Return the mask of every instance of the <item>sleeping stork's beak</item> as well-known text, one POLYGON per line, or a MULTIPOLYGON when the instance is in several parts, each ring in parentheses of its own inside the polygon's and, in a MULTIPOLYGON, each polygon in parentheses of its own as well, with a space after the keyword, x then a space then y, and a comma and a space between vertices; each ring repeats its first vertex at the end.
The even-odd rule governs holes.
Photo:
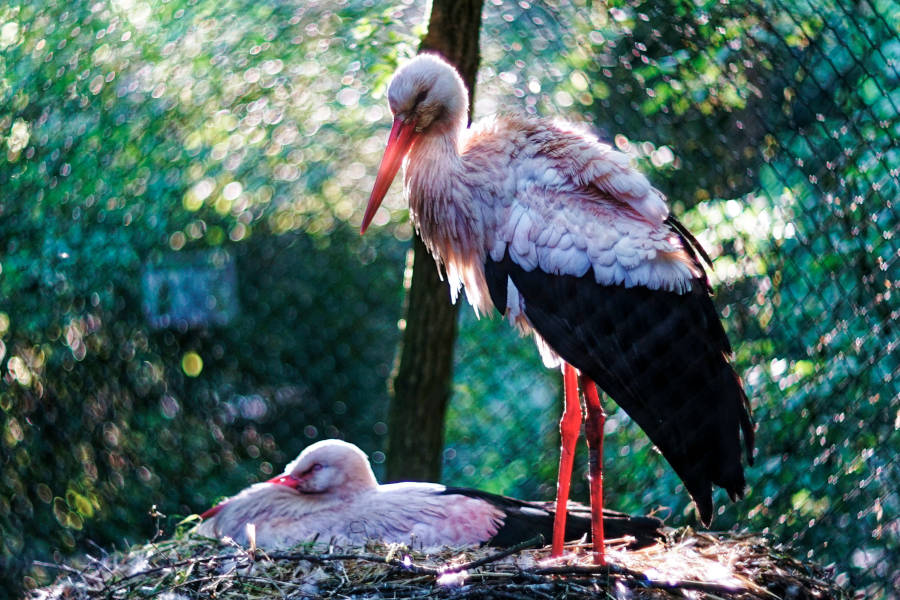
POLYGON ((266 483, 270 483, 289 487, 293 489, 297 489, 300 483, 301 483, 299 479, 291 474, 284 474, 284 473, 266 481, 266 483))

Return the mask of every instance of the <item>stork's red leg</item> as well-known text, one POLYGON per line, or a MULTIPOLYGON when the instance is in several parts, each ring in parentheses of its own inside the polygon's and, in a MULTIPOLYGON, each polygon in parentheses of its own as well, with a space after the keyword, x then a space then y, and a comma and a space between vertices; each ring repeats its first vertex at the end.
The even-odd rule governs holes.
POLYGON ((574 453, 582 419, 576 372, 567 362, 564 366, 564 390, 565 404, 560 423, 561 446, 556 503, 551 556, 560 556, 563 551, 565 528, 571 476, 574 458, 574 453))
POLYGON ((589 378, 582 376, 579 383, 585 398, 587 411, 585 423, 585 430, 589 451, 589 474, 592 527, 593 559, 595 564, 605 565, 605 554, 603 526, 602 474, 603 438, 606 415, 601 405, 596 386, 589 378))

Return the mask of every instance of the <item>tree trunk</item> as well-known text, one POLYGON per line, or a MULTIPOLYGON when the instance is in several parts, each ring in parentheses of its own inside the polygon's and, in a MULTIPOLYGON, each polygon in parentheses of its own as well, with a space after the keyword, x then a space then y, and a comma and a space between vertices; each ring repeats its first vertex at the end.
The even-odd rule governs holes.
MULTIPOLYGON (((386 472, 386 481, 411 480, 439 481, 441 472, 445 417, 451 389, 454 347, 457 331, 458 305, 451 305, 448 283, 440 279, 435 263, 417 234, 413 243, 414 260, 412 281, 407 300, 406 326, 398 369, 393 385, 394 395, 389 409, 386 472)), ((483 0, 433 0, 428 30, 419 50, 439 53, 456 66, 469 92, 471 117, 474 83, 479 61, 478 42, 483 0)))

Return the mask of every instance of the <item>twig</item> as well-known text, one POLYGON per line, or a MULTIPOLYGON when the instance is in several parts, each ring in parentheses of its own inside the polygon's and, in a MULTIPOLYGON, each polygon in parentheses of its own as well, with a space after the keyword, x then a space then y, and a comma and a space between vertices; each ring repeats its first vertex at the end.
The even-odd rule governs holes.
POLYGON ((223 560, 239 560, 242 558, 247 558, 236 554, 230 554, 226 555, 218 555, 207 558, 198 559, 194 558, 187 559, 153 567, 127 575, 115 582, 115 585, 108 590, 110 593, 127 586, 126 582, 130 580, 162 571, 173 569, 183 566, 193 564, 198 562, 214 564, 223 560))
POLYGON ((105 571, 110 575, 114 575, 114 571, 107 566, 102 559, 97 558, 88 554, 86 556, 88 560, 99 568, 105 571))
POLYGON ((610 564, 589 566, 585 565, 562 566, 546 567, 532 569, 529 572, 540 575, 622 575, 634 578, 638 580, 645 580, 649 581, 645 574, 617 565, 610 564))
POLYGON ((383 556, 371 554, 355 554, 349 553, 320 555, 301 553, 275 553, 268 555, 271 560, 306 561, 316 563, 324 563, 333 561, 356 560, 380 564, 384 564, 417 574, 424 574, 436 576, 441 574, 440 570, 414 564, 408 559, 399 559, 393 558, 388 560, 383 556))
POLYGON ((503 593, 514 595, 518 598, 524 597, 527 598, 532 598, 536 595, 545 598, 552 598, 557 586, 556 582, 547 582, 534 585, 520 584, 503 584, 501 589, 503 593), (520 590, 522 593, 518 593, 520 590))
POLYGON ((83 580, 91 581, 96 584, 103 584, 103 579, 87 573, 87 571, 78 569, 61 564, 44 562, 44 561, 35 560, 32 564, 34 565, 52 568, 76 575, 80 576, 83 580))
POLYGON ((491 593, 499 598, 502 598, 508 600, 533 600, 534 596, 534 592, 530 592, 527 594, 522 594, 504 590, 495 590, 491 593))
MULTIPOLYGON (((389 582, 382 582, 373 584, 352 586, 343 592, 348 596, 366 595, 373 592, 400 592, 404 591, 413 592, 422 592, 422 588, 416 585, 412 582, 397 583, 389 582)), ((425 594, 432 594, 433 592, 430 588, 425 594)))
POLYGON ((502 559, 518 552, 522 550, 538 546, 543 546, 544 540, 542 534, 530 539, 485 557, 460 565, 454 566, 441 570, 441 574, 453 573, 467 570, 471 570, 502 559))
POLYGON ((644 574, 616 565, 600 565, 594 566, 548 567, 530 570, 530 573, 541 575, 597 575, 606 576, 607 581, 616 575, 624 577, 624 582, 631 587, 640 587, 649 589, 672 590, 684 589, 712 593, 723 593, 731 595, 741 593, 762 591, 771 594, 762 588, 752 590, 748 587, 740 586, 729 586, 711 583, 687 580, 654 581, 644 574))
POLYGON ((699 591, 709 593, 717 593, 730 595, 741 594, 751 592, 746 588, 736 587, 696 581, 680 580, 664 582, 647 580, 641 583, 641 587, 664 590, 688 590, 699 591))

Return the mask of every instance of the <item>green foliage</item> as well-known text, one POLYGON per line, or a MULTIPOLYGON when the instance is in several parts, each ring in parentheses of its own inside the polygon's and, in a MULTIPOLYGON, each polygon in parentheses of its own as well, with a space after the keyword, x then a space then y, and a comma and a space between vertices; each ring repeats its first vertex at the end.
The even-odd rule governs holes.
POLYGON ((22 2, 0 8, 0 393, 0 587, 9 595, 54 573, 29 566, 32 559, 151 538, 156 524, 147 514, 153 504, 172 518, 205 509, 217 498, 270 475, 316 437, 347 436, 372 452, 380 447, 389 372, 398 336, 404 239, 409 237, 408 225, 385 228, 363 239, 347 221, 356 212, 377 156, 385 107, 369 91, 391 71, 382 58, 401 44, 405 34, 379 27, 393 12, 378 15, 363 7, 287 7, 248 2, 171 1, 167 2, 22 2), (149 268, 178 268, 195 255, 234 263, 237 283, 235 314, 227 323, 196 327, 177 321, 162 330, 150 326, 143 312, 142 276, 149 268))
POLYGON ((522 339, 504 319, 476 319, 469 307, 464 307, 457 346, 453 395, 447 418, 447 437, 443 475, 444 480, 518 497, 549 498, 553 496, 558 462, 558 435, 553 428, 561 413, 561 388, 558 373, 544 368, 535 346, 530 339, 522 339))

